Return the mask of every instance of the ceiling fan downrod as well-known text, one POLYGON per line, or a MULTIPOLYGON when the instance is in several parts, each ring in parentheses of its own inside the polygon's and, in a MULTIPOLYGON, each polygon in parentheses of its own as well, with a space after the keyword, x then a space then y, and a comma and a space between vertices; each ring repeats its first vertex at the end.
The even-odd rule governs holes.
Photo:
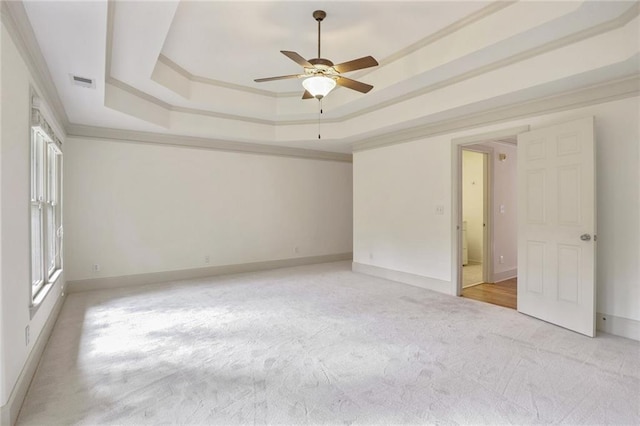
POLYGON ((322 20, 326 17, 326 12, 321 10, 317 10, 313 12, 313 14, 314 19, 318 22, 318 53, 317 58, 321 58, 321 24, 322 20))

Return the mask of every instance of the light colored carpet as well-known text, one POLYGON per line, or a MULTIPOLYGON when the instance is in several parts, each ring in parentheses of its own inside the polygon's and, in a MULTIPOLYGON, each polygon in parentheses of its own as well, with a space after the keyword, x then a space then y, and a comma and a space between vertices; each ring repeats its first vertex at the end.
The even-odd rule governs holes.
POLYGON ((594 340, 497 306, 441 294, 351 272, 349 263, 342 262, 126 289, 70 294, 65 303, 19 417, 18 425, 123 424, 389 424, 640 424, 640 343, 602 333, 594 340))

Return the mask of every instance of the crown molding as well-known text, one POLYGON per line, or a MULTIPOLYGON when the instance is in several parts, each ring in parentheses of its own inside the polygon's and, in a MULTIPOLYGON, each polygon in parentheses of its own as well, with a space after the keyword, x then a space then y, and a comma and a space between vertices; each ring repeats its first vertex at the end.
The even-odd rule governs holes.
POLYGON ((400 144, 429 137, 445 134, 528 117, 573 109, 640 95, 640 72, 627 77, 558 94, 533 100, 521 102, 490 109, 453 119, 440 121, 423 125, 419 125, 398 131, 393 131, 356 141, 352 144, 353 152, 357 152, 400 144))
MULTIPOLYGON (((403 49, 381 60, 380 64, 385 65, 403 58, 454 33, 459 31, 468 26, 486 18, 489 16, 517 3, 517 0, 510 0, 508 1, 496 1, 445 27, 403 49)), ((374 71, 372 70, 362 71, 361 75, 374 71)))
MULTIPOLYGON (((412 99, 429 93, 514 64, 598 35, 623 27, 640 14, 640 2, 635 2, 629 9, 619 16, 613 19, 553 41, 452 77, 396 97, 336 118, 325 118, 324 123, 343 123, 362 116, 412 99)), ((173 106, 152 96, 112 78, 107 74, 108 82, 117 82, 118 87, 170 111, 215 117, 224 119, 279 126, 314 124, 317 120, 311 119, 289 120, 268 120, 232 114, 228 114, 200 109, 173 106)), ((452 24, 399 52, 383 62, 383 65, 398 60, 407 55, 507 7, 516 2, 510 1, 498 1, 452 24)), ((158 60, 190 80, 203 82, 207 81, 214 82, 220 87, 234 88, 237 86, 241 88, 236 90, 252 91, 257 89, 245 87, 194 76, 161 54, 158 60)), ((109 5, 110 12, 109 16, 107 43, 107 62, 110 64, 114 1, 110 0, 109 5)), ((277 97, 287 97, 286 93, 277 97)))
MULTIPOLYGON (((155 105, 165 109, 169 112, 177 112, 198 115, 206 116, 223 119, 237 121, 276 126, 317 124, 317 119, 287 120, 281 120, 277 121, 225 113, 185 107, 175 106, 165 102, 149 94, 129 85, 126 83, 112 77, 108 77, 105 82, 155 105)), ((338 122, 343 120, 326 120, 326 122, 338 122)))
POLYGON ((275 92, 227 82, 194 75, 161 53, 158 58, 158 62, 162 63, 193 83, 195 82, 203 84, 235 90, 265 96, 276 98, 290 96, 290 93, 282 94, 275 92))
POLYGON ((110 76, 105 79, 105 83, 114 86, 146 101, 154 104, 169 111, 172 110, 173 106, 147 93, 142 91, 119 80, 110 76))
POLYGON ((352 162, 352 154, 304 149, 235 141, 166 134, 109 128, 90 126, 75 124, 70 124, 67 128, 67 136, 77 138, 154 144, 221 151, 288 157, 339 162, 352 162))
POLYGON ((344 116, 339 119, 327 119, 326 122, 339 122, 349 120, 414 98, 488 73, 569 45, 622 27, 640 14, 640 2, 637 2, 624 13, 615 19, 597 25, 520 53, 452 77, 403 95, 344 116))
POLYGON ((43 56, 23 5, 22 1, 1 1, 0 13, 2 22, 5 26, 28 68, 32 78, 43 93, 39 94, 51 107, 50 109, 53 116, 63 131, 69 125, 69 120, 54 83, 45 60, 43 56))
MULTIPOLYGON (((357 152, 389 146, 440 135, 538 115, 574 109, 640 95, 640 72, 627 77, 550 96, 489 109, 459 117, 415 126, 401 130, 396 130, 373 136, 363 137, 352 141, 353 152, 357 152)), ((352 155, 340 153, 277 146, 253 143, 135 131, 71 124, 66 129, 68 136, 89 139, 122 141, 144 143, 266 155, 271 155, 331 161, 352 162, 352 155)))
MULTIPOLYGON (((403 58, 418 50, 495 13, 517 2, 513 0, 507 1, 496 1, 469 15, 416 42, 409 46, 381 60, 379 65, 383 66, 403 58)), ((199 76, 192 74, 163 54, 160 54, 158 61, 166 65, 185 78, 192 82, 196 82, 213 86, 252 93, 260 95, 278 98, 293 97, 300 97, 300 92, 286 92, 280 93, 222 81, 199 76)), ((354 76, 361 77, 373 71, 371 70, 366 70, 354 74, 354 76)))
MULTIPOLYGON (((105 129, 100 127, 80 126, 69 122, 35 37, 22 3, 2 1, 2 20, 21 53, 35 80, 44 92, 43 97, 51 104, 54 117, 68 132, 75 132, 76 136, 82 136, 174 145, 273 155, 281 155, 305 158, 328 159, 334 161, 349 161, 341 154, 295 148, 286 148, 253 143, 166 135, 138 132, 147 136, 131 136, 131 132, 112 129, 105 130, 122 133, 106 137, 104 130, 91 131, 86 129, 105 129), (320 158, 327 154, 330 158, 320 158)), ((354 152, 473 127, 554 110, 567 109, 638 95, 638 76, 635 76, 565 93, 559 95, 497 108, 452 119, 372 136, 352 139, 354 152), (582 95, 582 100, 572 103, 571 99, 576 99, 582 95)), ((636 2, 626 12, 614 19, 519 54, 424 88, 400 98, 333 119, 324 119, 328 123, 340 123, 368 113, 493 70, 623 26, 640 14, 640 3, 636 2)), ((113 78, 107 72, 107 82, 168 110, 185 113, 206 115, 224 119, 274 125, 313 124, 316 120, 293 120, 283 121, 265 120, 189 108, 175 107, 113 78)), ((110 71, 111 47, 113 30, 114 0, 109 0, 108 7, 106 71, 110 71)), ((457 23, 460 29, 513 3, 511 2, 498 2, 494 9, 482 9, 483 13, 457 23)), ((425 39, 420 43, 434 42, 425 39)))
MULTIPOLYGON (((506 1, 495 1, 471 14, 431 34, 403 49, 379 61, 380 66, 384 66, 401 59, 462 29, 488 17, 489 16, 517 3, 517 0, 510 0, 506 1)), ((370 73, 374 72, 374 69, 366 69, 353 75, 358 78, 362 77, 370 73)))

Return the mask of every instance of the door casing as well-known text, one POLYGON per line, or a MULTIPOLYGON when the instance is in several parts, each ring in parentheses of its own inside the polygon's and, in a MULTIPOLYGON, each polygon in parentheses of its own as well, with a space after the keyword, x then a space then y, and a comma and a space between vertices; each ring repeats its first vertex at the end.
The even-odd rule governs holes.
MULTIPOLYGON (((461 183, 460 179, 462 167, 461 156, 461 151, 465 145, 477 144, 498 139, 504 139, 516 136, 521 133, 527 132, 531 129, 529 125, 507 128, 496 131, 452 139, 452 186, 451 190, 452 196, 451 203, 451 254, 452 264, 451 279, 452 285, 451 294, 460 296, 462 292, 462 204, 461 183)), ((489 239, 485 238, 486 243, 489 239)), ((491 260, 485 263, 491 263, 491 260)), ((488 251, 491 252, 492 248, 488 251)))

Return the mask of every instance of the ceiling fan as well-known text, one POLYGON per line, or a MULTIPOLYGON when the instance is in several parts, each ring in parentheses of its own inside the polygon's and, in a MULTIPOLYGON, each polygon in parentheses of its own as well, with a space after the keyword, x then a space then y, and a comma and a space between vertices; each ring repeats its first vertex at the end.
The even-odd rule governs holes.
POLYGON ((310 99, 314 98, 321 99, 325 96, 337 85, 364 93, 369 92, 374 86, 341 76, 343 73, 376 66, 379 64, 372 56, 368 56, 334 65, 332 61, 321 57, 320 48, 321 22, 326 16, 326 12, 321 10, 317 10, 312 13, 314 18, 318 23, 318 53, 317 58, 307 60, 296 52, 290 51, 280 51, 286 56, 303 67, 305 73, 289 75, 256 79, 255 82, 262 82, 295 78, 304 78, 302 84, 305 90, 301 99, 310 99))

